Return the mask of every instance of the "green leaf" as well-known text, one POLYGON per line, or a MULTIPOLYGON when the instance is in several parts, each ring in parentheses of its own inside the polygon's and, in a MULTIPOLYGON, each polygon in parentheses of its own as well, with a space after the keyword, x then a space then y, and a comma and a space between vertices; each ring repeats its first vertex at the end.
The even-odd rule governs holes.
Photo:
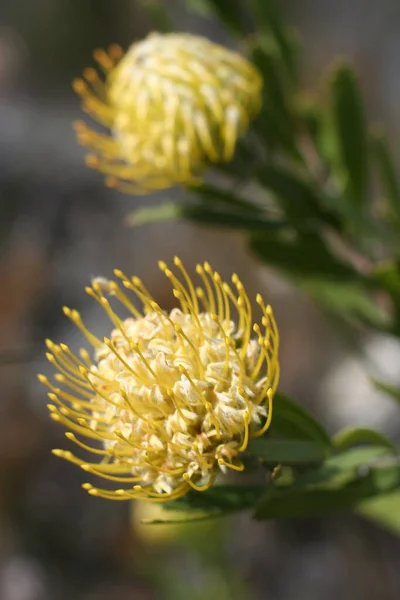
POLYGON ((377 264, 371 272, 369 281, 374 289, 383 289, 390 293, 394 300, 398 295, 400 298, 400 261, 389 260, 377 264))
POLYGON ((374 289, 387 292, 393 305, 393 322, 391 328, 391 332, 400 337, 400 265, 399 261, 387 261, 377 265, 373 271, 369 274, 368 282, 372 287, 374 289))
POLYGON ((297 75, 296 70, 296 56, 293 41, 290 34, 286 29, 283 21, 281 17, 275 0, 249 0, 255 20, 255 24, 257 29, 273 38, 282 60, 290 76, 295 79, 297 75))
POLYGON ((241 230, 270 232, 274 232, 287 227, 287 223, 276 218, 272 219, 262 215, 247 214, 243 212, 213 209, 211 209, 204 205, 196 204, 198 205, 188 205, 181 208, 181 216, 198 223, 241 230))
POLYGON ((368 147, 365 118, 362 101, 357 84, 354 72, 347 64, 339 64, 336 68, 332 82, 333 108, 334 118, 339 144, 342 164, 347 174, 348 193, 355 206, 361 207, 365 206, 367 200, 368 172, 368 147))
POLYGON ((322 281, 338 282, 360 281, 361 277, 352 266, 344 263, 333 255, 323 239, 318 233, 310 232, 302 235, 298 234, 291 237, 285 237, 277 232, 261 235, 253 235, 250 242, 251 249, 257 254, 262 261, 286 273, 301 284, 318 279, 322 281))
POLYGON ((206 183, 204 183, 194 186, 189 186, 189 190, 197 195, 206 202, 211 204, 212 206, 219 205, 229 209, 236 209, 244 211, 245 213, 258 214, 263 214, 263 209, 247 200, 235 194, 230 190, 222 189, 206 183))
POLYGON ((320 196, 316 186, 303 179, 292 171, 272 164, 268 164, 261 167, 257 174, 257 178, 260 184, 272 192, 290 220, 300 226, 306 221, 320 221, 336 229, 340 229, 341 225, 340 221, 337 215, 327 210, 324 206, 324 198, 320 196))
POLYGON ((320 423, 302 406, 286 396, 279 393, 275 395, 274 401, 272 422, 269 431, 269 435, 286 439, 305 440, 311 440, 327 448, 331 448, 331 440, 329 435, 320 423))
POLYGON ((388 447, 376 446, 351 448, 334 455, 329 456, 322 465, 315 469, 310 469, 306 472, 298 476, 295 482, 296 487, 307 487, 331 489, 336 489, 352 481, 361 474, 368 472, 371 467, 375 467, 389 458, 393 463, 393 457, 388 455, 388 447))
MULTIPOLYGON (((264 83, 263 90, 263 102, 261 112, 256 125, 261 122, 265 121, 266 130, 264 134, 268 135, 268 131, 272 132, 276 137, 281 146, 297 159, 301 159, 301 156, 296 146, 296 129, 294 121, 293 112, 288 102, 289 94, 282 75, 282 69, 280 59, 264 44, 260 42, 253 44, 250 48, 250 56, 255 65, 258 67, 263 76, 264 83)), ((271 142, 267 137, 266 141, 267 145, 271 142)))
POLYGON ((204 18, 210 19, 213 15, 213 11, 211 6, 209 0, 185 0, 185 5, 188 10, 204 18))
POLYGON ((392 214, 396 216, 397 220, 400 220, 400 182, 397 174, 398 170, 394 163, 386 136, 383 131, 379 130, 374 132, 372 135, 372 146, 375 158, 379 171, 380 178, 384 192, 392 210, 392 214))
POLYGON ((166 9, 162 0, 140 0, 141 5, 147 14, 153 26, 160 32, 164 33, 168 33, 174 30, 173 24, 166 9))
POLYGON ((347 428, 342 430, 334 436, 333 441, 335 447, 341 450, 357 445, 365 444, 385 447, 397 454, 397 448, 395 444, 381 432, 366 428, 347 428))
POLYGON ((400 389, 393 386, 377 380, 373 379, 371 379, 371 381, 374 386, 377 390, 381 391, 390 396, 397 402, 400 403, 400 389))
POLYGON ((245 22, 243 10, 241 8, 241 3, 237 0, 185 0, 189 9, 204 17, 210 18, 214 15, 229 29, 234 33, 240 35, 247 32, 243 22, 245 22))
POLYGON ((221 173, 225 179, 228 176, 232 189, 239 189, 243 188, 243 184, 254 179, 254 173, 258 167, 261 157, 264 161, 265 150, 260 142, 260 132, 255 127, 255 123, 253 120, 245 136, 240 138, 236 142, 235 151, 232 159, 228 162, 220 162, 217 164, 209 165, 213 170, 221 173))
POLYGON ((327 453, 327 447, 318 442, 309 440, 283 440, 265 438, 250 440, 247 451, 261 459, 266 463, 274 465, 281 464, 294 465, 315 463, 323 461, 327 453))
POLYGON ((290 489, 270 488, 258 503, 254 516, 258 520, 312 516, 321 516, 355 507, 361 501, 370 497, 378 496, 396 489, 400 486, 400 466, 370 469, 366 475, 359 476, 353 481, 337 489, 305 488, 297 488, 293 485, 290 489))
MULTIPOLYGON (((337 171, 340 164, 338 153, 338 142, 333 122, 332 115, 322 108, 320 101, 316 98, 304 94, 297 98, 296 107, 297 118, 300 119, 316 149, 318 156, 318 162, 321 162, 318 169, 318 177, 323 181, 327 182, 333 170, 337 178, 338 175, 337 171)), ((338 205, 338 198, 326 198, 333 204, 338 205)))
POLYGON ((351 322, 355 320, 359 320, 380 330, 386 330, 390 324, 390 318, 389 314, 382 310, 368 295, 367 291, 360 285, 352 283, 331 282, 314 280, 305 282, 304 287, 307 292, 320 304, 331 312, 336 314, 341 318, 351 322))
POLYGON ((264 214, 252 209, 247 210, 247 205, 227 192, 220 192, 215 197, 213 189, 205 186, 202 190, 202 199, 207 198, 207 204, 180 204, 173 202, 166 202, 158 205, 142 207, 128 214, 125 218, 125 224, 129 227, 135 227, 162 221, 182 219, 187 219, 198 223, 227 228, 254 231, 275 231, 286 227, 286 223, 275 218, 269 218, 264 214), (214 196, 215 206, 210 208, 209 203, 214 196), (217 206, 225 204, 225 210, 220 210, 217 206), (247 213, 242 209, 246 206, 247 213), (233 210, 228 210, 232 206, 233 210))
MULTIPOLYGON (((256 118, 250 125, 250 131, 257 141, 261 142, 267 153, 270 158, 274 153, 281 152, 287 154, 298 161, 298 154, 293 144, 293 138, 292 131, 288 131, 285 125, 282 126, 281 122, 277 120, 272 109, 265 100, 265 93, 263 97, 262 107, 259 114, 256 118)), ((252 171, 251 176, 257 169, 257 163, 252 171)))
POLYGON ((174 202, 167 202, 152 206, 145 206, 137 209, 128 214, 125 218, 125 224, 129 227, 134 227, 154 222, 177 219, 182 216, 182 206, 174 202))
POLYGON ((204 492, 200 493, 196 491, 190 492, 180 499, 170 502, 165 503, 164 507, 168 509, 179 510, 183 510, 200 509, 208 512, 216 511, 233 512, 246 509, 252 507, 256 501, 266 490, 266 485, 224 485, 222 486, 214 486, 204 492))
POLYGON ((380 525, 390 531, 400 535, 400 490, 364 501, 357 507, 356 512, 362 516, 380 525))
POLYGON ((373 447, 352 448, 342 451, 335 455, 328 458, 324 465, 328 468, 333 469, 346 470, 357 469, 361 467, 371 466, 380 462, 383 457, 388 457, 388 450, 386 446, 375 446, 373 447))
POLYGON ((224 512, 220 510, 212 512, 206 513, 202 512, 198 515, 193 511, 192 515, 180 518, 175 516, 173 519, 142 519, 141 522, 142 525, 178 525, 202 522, 202 521, 206 521, 224 516, 224 512))
POLYGON ((316 103, 311 99, 306 96, 302 97, 300 96, 297 100, 297 110, 301 119, 306 127, 307 132, 315 146, 321 156, 325 158, 325 154, 322 150, 323 146, 321 140, 323 137, 322 133, 323 127, 323 113, 316 103))

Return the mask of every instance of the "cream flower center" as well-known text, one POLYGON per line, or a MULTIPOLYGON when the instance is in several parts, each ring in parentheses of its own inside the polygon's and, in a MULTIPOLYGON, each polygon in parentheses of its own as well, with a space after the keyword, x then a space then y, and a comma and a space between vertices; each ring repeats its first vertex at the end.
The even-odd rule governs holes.
POLYGON ((99 393, 92 400, 101 409, 93 412, 92 426, 110 434, 111 439, 104 442, 105 447, 113 450, 129 464, 132 475, 140 477, 144 485, 149 485, 158 493, 170 493, 184 481, 184 473, 188 474, 198 486, 208 485, 218 463, 223 471, 226 456, 231 460, 240 450, 248 427, 260 423, 267 415, 267 407, 258 405, 265 380, 252 381, 251 372, 259 357, 260 350, 257 344, 249 344, 244 361, 240 358, 236 345, 240 345, 240 334, 231 320, 222 324, 209 313, 200 313, 195 317, 175 308, 168 316, 153 312, 140 319, 131 318, 124 321, 121 329, 113 330, 110 342, 97 350, 97 364, 90 369, 90 378, 93 384, 99 385, 99 378, 111 381, 102 387, 107 397, 112 399, 112 405, 99 393), (108 416, 104 423, 104 410, 108 416))

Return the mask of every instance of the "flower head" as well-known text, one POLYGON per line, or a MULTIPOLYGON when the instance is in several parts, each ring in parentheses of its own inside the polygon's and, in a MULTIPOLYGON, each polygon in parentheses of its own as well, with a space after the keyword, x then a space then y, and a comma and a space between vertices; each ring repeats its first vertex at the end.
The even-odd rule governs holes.
POLYGON ((92 130, 82 122, 76 124, 78 138, 82 144, 92 149, 93 153, 88 156, 87 163, 107 175, 106 183, 129 193, 143 193, 180 184, 192 184, 208 163, 226 162, 232 158, 238 137, 245 133, 250 120, 260 111, 262 79, 257 69, 240 55, 204 38, 188 34, 162 34, 152 33, 144 40, 132 45, 124 56, 119 46, 111 46, 108 52, 97 50, 93 56, 105 74, 104 79, 92 68, 84 69, 83 78, 74 81, 74 89, 82 97, 84 110, 110 131, 112 135, 105 135, 92 130))
POLYGON ((120 271, 114 271, 123 284, 98 278, 86 290, 105 310, 114 327, 109 338, 102 341, 88 331, 77 311, 64 308, 64 312, 81 330, 94 349, 94 358, 82 348, 77 356, 64 344, 58 345, 47 339, 48 359, 58 370, 55 385, 43 375, 38 376, 40 381, 50 388, 50 416, 70 429, 66 436, 83 449, 93 453, 97 461, 88 462, 68 451, 54 450, 56 455, 80 466, 83 470, 118 484, 118 489, 100 489, 84 483, 89 494, 111 499, 141 499, 153 501, 171 500, 182 496, 192 488, 201 491, 211 486, 218 471, 244 470, 239 455, 246 449, 249 438, 262 435, 269 427, 272 416, 272 402, 279 378, 278 348, 279 338, 271 307, 266 305, 259 294, 256 299, 261 311, 261 325, 253 324, 251 303, 237 274, 232 277, 233 286, 228 285, 208 264, 198 265, 196 270, 202 286, 196 288, 179 259, 175 258, 176 274, 160 261, 160 267, 170 281, 180 306, 169 313, 161 309, 138 277, 128 278, 120 271), (129 314, 124 320, 112 309, 106 294, 118 301, 129 314), (124 291, 123 286, 133 293, 142 305, 141 310, 124 291), (91 444, 82 441, 81 436, 90 440, 91 444))

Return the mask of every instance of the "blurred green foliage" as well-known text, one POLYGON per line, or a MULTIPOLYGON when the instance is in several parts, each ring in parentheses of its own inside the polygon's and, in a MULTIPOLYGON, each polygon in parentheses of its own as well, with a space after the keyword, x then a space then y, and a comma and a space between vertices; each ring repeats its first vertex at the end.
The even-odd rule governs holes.
MULTIPOLYGON (((280 18, 277 0, 252 0, 247 3, 228 0, 186 0, 187 9, 206 17, 218 18, 262 72, 264 78, 263 107, 247 136, 239 143, 235 159, 231 165, 215 167, 225 184, 205 183, 191 188, 191 202, 183 204, 169 202, 159 206, 138 209, 128 217, 131 225, 144 224, 149 221, 180 218, 203 224, 240 230, 247 238, 250 247, 262 262, 290 278, 336 319, 361 329, 379 330, 400 337, 400 272, 398 235, 400 223, 400 187, 395 164, 384 132, 368 125, 356 74, 350 65, 342 59, 330 67, 325 86, 329 101, 324 104, 318 96, 304 96, 300 84, 300 53, 296 36, 280 18)), ((173 509, 205 511, 211 517, 250 508, 257 520, 328 514, 339 510, 352 509, 394 531, 400 532, 400 470, 399 449, 380 432, 364 428, 343 430, 332 438, 306 410, 289 398, 277 394, 271 428, 261 439, 250 441, 246 459, 257 456, 257 463, 265 472, 265 485, 219 485, 201 494, 194 492, 170 504, 173 509)), ((165 26, 168 17, 161 1, 152 0, 146 5, 165 26)), ((400 392, 383 382, 375 382, 375 386, 399 402, 400 392)))

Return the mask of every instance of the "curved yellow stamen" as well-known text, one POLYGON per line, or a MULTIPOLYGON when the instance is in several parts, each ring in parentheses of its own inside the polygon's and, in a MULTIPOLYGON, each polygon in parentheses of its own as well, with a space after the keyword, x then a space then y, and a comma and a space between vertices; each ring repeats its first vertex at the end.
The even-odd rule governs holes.
POLYGON ((196 290, 179 258, 173 260, 179 271, 176 277, 163 261, 159 264, 173 285, 173 293, 180 301, 181 307, 168 312, 162 310, 139 279, 134 277, 129 280, 120 270, 115 272, 125 288, 132 290, 143 304, 143 311, 138 310, 116 282, 100 278, 94 279, 88 292, 108 313, 114 329, 102 342, 88 333, 78 313, 67 309, 67 313, 95 346, 94 358, 83 348, 75 355, 67 345, 46 340, 47 357, 59 372, 54 376, 59 385, 51 383, 43 374, 37 377, 48 389, 50 418, 68 428, 67 437, 86 452, 91 452, 97 462, 86 462, 68 451, 56 449, 54 453, 93 475, 102 477, 110 482, 136 484, 132 488, 105 490, 87 484, 83 487, 93 496, 117 500, 140 499, 153 502, 162 502, 182 496, 190 490, 203 491, 212 485, 219 468, 240 471, 245 467, 236 457, 247 448, 249 438, 263 435, 270 425, 273 412, 272 400, 279 380, 279 334, 271 308, 257 295, 257 300, 262 312, 261 325, 253 324, 250 302, 242 284, 236 274, 232 279, 237 295, 207 262, 196 268, 204 287, 196 290), (131 314, 123 321, 112 309, 105 294, 113 295, 131 314), (265 422, 259 422, 261 414, 266 414, 265 422), (250 334, 254 331, 256 337, 250 343, 250 334), (80 437, 94 441, 84 444, 80 437), (265 403, 267 408, 260 410, 257 406, 265 403))
POLYGON ((214 313, 216 312, 215 297, 208 279, 206 275, 205 270, 203 266, 198 264, 196 267, 196 271, 200 276, 203 282, 205 287, 208 304, 209 312, 214 313))
POLYGON ((224 466, 230 469, 241 472, 242 471, 244 470, 244 465, 241 463, 237 465, 233 464, 234 463, 229 463, 222 458, 220 458, 218 459, 218 463, 220 466, 224 466))
POLYGON ((187 484, 188 483, 194 490, 201 492, 201 491, 205 491, 211 487, 214 481, 215 477, 215 476, 210 477, 210 479, 207 483, 202 486, 199 486, 192 481, 190 477, 187 473, 184 473, 183 478, 187 484))
POLYGON ((256 438, 260 437, 267 431, 270 426, 272 420, 273 406, 273 394, 272 389, 269 389, 267 393, 268 407, 267 419, 264 425, 260 430, 253 434, 252 432, 251 436, 252 438, 256 438))

